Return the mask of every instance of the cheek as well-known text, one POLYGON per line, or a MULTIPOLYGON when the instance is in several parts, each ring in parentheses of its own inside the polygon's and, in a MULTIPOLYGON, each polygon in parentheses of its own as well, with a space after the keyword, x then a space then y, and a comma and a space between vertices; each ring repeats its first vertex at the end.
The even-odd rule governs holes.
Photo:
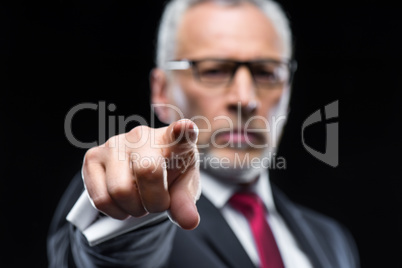
POLYGON ((218 108, 222 106, 223 100, 207 96, 198 88, 193 85, 182 84, 181 86, 177 85, 170 88, 169 101, 174 106, 172 110, 172 116, 174 120, 178 120, 184 118, 192 119, 200 129, 199 140, 204 140, 210 135, 211 125, 213 123, 213 119, 217 114, 218 108))
POLYGON ((177 85, 173 85, 169 88, 168 99, 171 106, 169 110, 169 115, 172 122, 185 118, 191 118, 195 115, 199 113, 199 109, 200 103, 196 102, 197 98, 194 94, 190 94, 182 89, 182 87, 176 84, 177 85))
POLYGON ((285 90, 281 89, 272 92, 268 92, 260 97, 260 108, 258 114, 262 116, 268 117, 271 116, 271 112, 279 103, 281 99, 282 95, 284 91, 285 90))
POLYGON ((171 107, 177 111, 171 111, 174 112, 175 116, 171 116, 172 119, 174 119, 173 121, 185 118, 187 118, 186 114, 188 114, 190 105, 187 97, 184 93, 179 86, 175 85, 171 88, 170 93, 170 103, 175 107, 171 107))
POLYGON ((198 140, 198 144, 210 144, 211 140, 212 131, 217 127, 216 125, 222 123, 222 120, 215 120, 217 116, 223 115, 225 114, 222 108, 224 101, 219 98, 211 98, 204 96, 197 96, 189 100, 189 104, 191 108, 191 112, 188 116, 196 123, 200 130, 198 140))
MULTIPOLYGON (((217 107, 219 104, 218 102, 211 100, 207 98, 198 97, 190 100, 189 104, 191 108, 191 112, 188 116, 196 123, 200 130, 198 141, 199 141, 199 144, 206 144, 210 142, 210 137, 214 122, 214 118, 216 117, 220 107, 217 107)), ((221 101, 220 105, 223 105, 221 101)))

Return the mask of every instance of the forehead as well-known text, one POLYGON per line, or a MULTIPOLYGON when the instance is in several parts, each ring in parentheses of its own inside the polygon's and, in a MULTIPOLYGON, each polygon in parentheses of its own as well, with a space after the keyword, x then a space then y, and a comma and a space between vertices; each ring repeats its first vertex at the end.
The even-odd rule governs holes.
POLYGON ((210 2, 206 2, 195 6, 189 9, 184 15, 178 28, 176 58, 190 58, 192 59, 210 57, 223 58, 232 58, 241 60, 245 60, 268 57, 281 58, 283 53, 283 45, 271 22, 258 8, 253 5, 248 3, 244 3, 236 5, 221 5, 210 2))

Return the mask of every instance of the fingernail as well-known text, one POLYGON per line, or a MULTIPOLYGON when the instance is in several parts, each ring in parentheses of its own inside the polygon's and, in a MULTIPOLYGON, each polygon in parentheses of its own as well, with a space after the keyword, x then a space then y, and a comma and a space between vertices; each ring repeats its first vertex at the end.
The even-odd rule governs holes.
POLYGON ((192 131, 191 135, 192 134, 190 137, 192 142, 195 143, 197 142, 199 133, 199 129, 197 125, 194 123, 192 124, 192 128, 188 130, 192 131))

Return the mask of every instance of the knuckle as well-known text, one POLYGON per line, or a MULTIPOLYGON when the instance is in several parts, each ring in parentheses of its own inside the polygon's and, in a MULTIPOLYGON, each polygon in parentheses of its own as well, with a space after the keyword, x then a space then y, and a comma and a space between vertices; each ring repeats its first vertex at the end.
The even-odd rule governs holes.
POLYGON ((120 134, 118 138, 118 146, 121 147, 121 146, 130 148, 131 149, 137 149, 149 142, 150 128, 146 126, 137 126, 126 133, 120 134))
POLYGON ((118 144, 121 134, 119 135, 113 136, 109 138, 108 139, 103 146, 103 147, 108 148, 116 148, 118 144))
POLYGON ((111 186, 108 186, 108 192, 111 197, 116 200, 124 200, 131 196, 132 195, 130 190, 131 190, 130 188, 120 185, 115 185, 111 186))
POLYGON ((130 138, 136 139, 140 138, 144 135, 146 135, 149 131, 149 127, 142 125, 138 126, 137 126, 129 131, 127 134, 130 138))
POLYGON ((100 197, 102 196, 100 196, 93 199, 92 200, 93 203, 96 209, 112 218, 119 219, 117 220, 122 220, 126 219, 129 215, 124 211, 120 210, 119 208, 114 205, 113 201, 110 197, 106 196, 100 197))
POLYGON ((87 150, 87 151, 85 155, 85 161, 86 163, 91 162, 97 161, 95 160, 98 159, 100 153, 99 148, 100 147, 94 147, 87 150))
POLYGON ((136 175, 138 180, 145 181, 149 183, 152 183, 159 182, 161 178, 160 178, 155 174, 156 169, 154 165, 150 164, 148 165, 140 165, 135 171, 136 175))
POLYGON ((106 196, 96 196, 91 198, 94 206, 99 210, 103 212, 107 213, 110 206, 112 202, 110 198, 106 196))

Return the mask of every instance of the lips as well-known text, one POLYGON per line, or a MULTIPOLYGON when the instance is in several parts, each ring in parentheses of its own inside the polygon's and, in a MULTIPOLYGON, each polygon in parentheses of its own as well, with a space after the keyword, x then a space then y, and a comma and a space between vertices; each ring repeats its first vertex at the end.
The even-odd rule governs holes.
POLYGON ((231 129, 233 130, 219 132, 215 135, 212 136, 213 140, 214 138, 217 145, 223 145, 227 144, 227 145, 232 147, 237 145, 242 147, 247 144, 250 148, 254 145, 263 145, 266 140, 265 136, 262 134, 265 132, 247 131, 243 129, 231 129))

